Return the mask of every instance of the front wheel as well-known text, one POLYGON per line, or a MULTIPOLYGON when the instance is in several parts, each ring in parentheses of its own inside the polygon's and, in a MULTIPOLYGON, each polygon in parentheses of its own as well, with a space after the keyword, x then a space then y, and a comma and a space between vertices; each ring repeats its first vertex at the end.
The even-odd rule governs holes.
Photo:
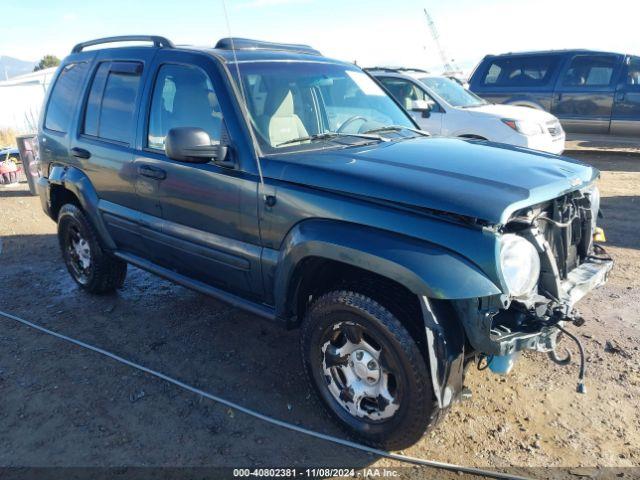
POLYGON ((439 412, 434 395, 429 371, 416 343, 404 326, 391 312, 370 297, 352 291, 334 291, 321 296, 309 308, 302 327, 302 355, 306 373, 328 411, 353 435, 369 445, 395 450, 406 448, 419 440, 427 429, 436 422, 439 412))

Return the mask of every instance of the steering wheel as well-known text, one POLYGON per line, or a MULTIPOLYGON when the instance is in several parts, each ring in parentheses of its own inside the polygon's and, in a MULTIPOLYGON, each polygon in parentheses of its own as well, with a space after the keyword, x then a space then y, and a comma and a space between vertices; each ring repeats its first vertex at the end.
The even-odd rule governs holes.
POLYGON ((360 115, 354 115, 341 124, 341 126, 337 129, 337 133, 343 133, 346 127, 352 123, 359 120, 366 122, 369 120, 367 118, 360 115))

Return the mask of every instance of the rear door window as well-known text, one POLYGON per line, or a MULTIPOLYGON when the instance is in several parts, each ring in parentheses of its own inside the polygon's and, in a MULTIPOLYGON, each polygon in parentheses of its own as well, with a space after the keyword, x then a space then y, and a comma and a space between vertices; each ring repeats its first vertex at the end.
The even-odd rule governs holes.
POLYGON ((612 83, 617 58, 612 55, 601 55, 591 56, 584 55, 574 57, 564 75, 562 82, 563 86, 578 87, 601 87, 608 86, 612 83))
POLYGON ((553 55, 535 55, 533 56, 511 57, 503 57, 494 59, 489 66, 483 80, 483 84, 489 86, 517 87, 540 86, 546 85, 557 68, 558 62, 558 57, 553 55))
POLYGON ((63 67, 53 87, 46 112, 44 125, 46 129, 66 133, 68 129, 77 99, 88 68, 88 62, 82 62, 78 63, 72 63, 63 67))
POLYGON ((133 136, 133 131, 135 127, 135 119, 136 103, 141 83, 142 64, 138 62, 108 62, 100 65, 94 77, 87 102, 83 128, 84 134, 99 138, 129 144, 133 136))

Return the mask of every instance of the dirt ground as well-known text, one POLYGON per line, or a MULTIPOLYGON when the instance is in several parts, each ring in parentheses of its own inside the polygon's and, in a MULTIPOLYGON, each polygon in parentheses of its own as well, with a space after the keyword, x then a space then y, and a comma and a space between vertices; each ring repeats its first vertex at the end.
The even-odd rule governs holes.
MULTIPOLYGON (((570 327, 581 337, 587 352, 587 395, 576 394, 577 364, 562 368, 541 354, 525 354, 507 378, 471 368, 466 381, 473 398, 455 406, 441 425, 405 453, 413 456, 498 470, 516 467, 563 467, 526 471, 533 477, 567 476, 572 479, 591 474, 629 478, 639 475, 640 456, 640 155, 578 152, 570 155, 597 166, 602 171, 601 192, 608 249, 617 263, 608 284, 578 304, 587 322, 582 328, 570 327)), ((401 465, 265 424, 105 358, 0 318, 0 467, 173 467, 246 466, 271 467, 344 466, 370 468, 401 465)), ((342 436, 341 430, 323 413, 301 374, 297 331, 290 331, 131 267, 123 290, 114 295, 91 296, 80 291, 69 277, 59 254, 54 223, 42 213, 38 198, 29 196, 25 183, 0 192, 0 309, 101 347, 193 385, 269 415, 326 433, 342 436)), ((444 473, 426 469, 398 470, 405 477, 443 478, 444 473)))

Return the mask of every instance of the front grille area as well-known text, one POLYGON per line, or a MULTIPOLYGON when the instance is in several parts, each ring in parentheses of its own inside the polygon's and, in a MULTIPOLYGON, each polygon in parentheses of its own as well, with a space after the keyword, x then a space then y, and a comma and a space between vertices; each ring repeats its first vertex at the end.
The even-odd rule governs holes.
POLYGON ((552 137, 556 137, 560 136, 563 132, 560 122, 557 120, 551 120, 546 123, 546 126, 549 133, 552 137))

